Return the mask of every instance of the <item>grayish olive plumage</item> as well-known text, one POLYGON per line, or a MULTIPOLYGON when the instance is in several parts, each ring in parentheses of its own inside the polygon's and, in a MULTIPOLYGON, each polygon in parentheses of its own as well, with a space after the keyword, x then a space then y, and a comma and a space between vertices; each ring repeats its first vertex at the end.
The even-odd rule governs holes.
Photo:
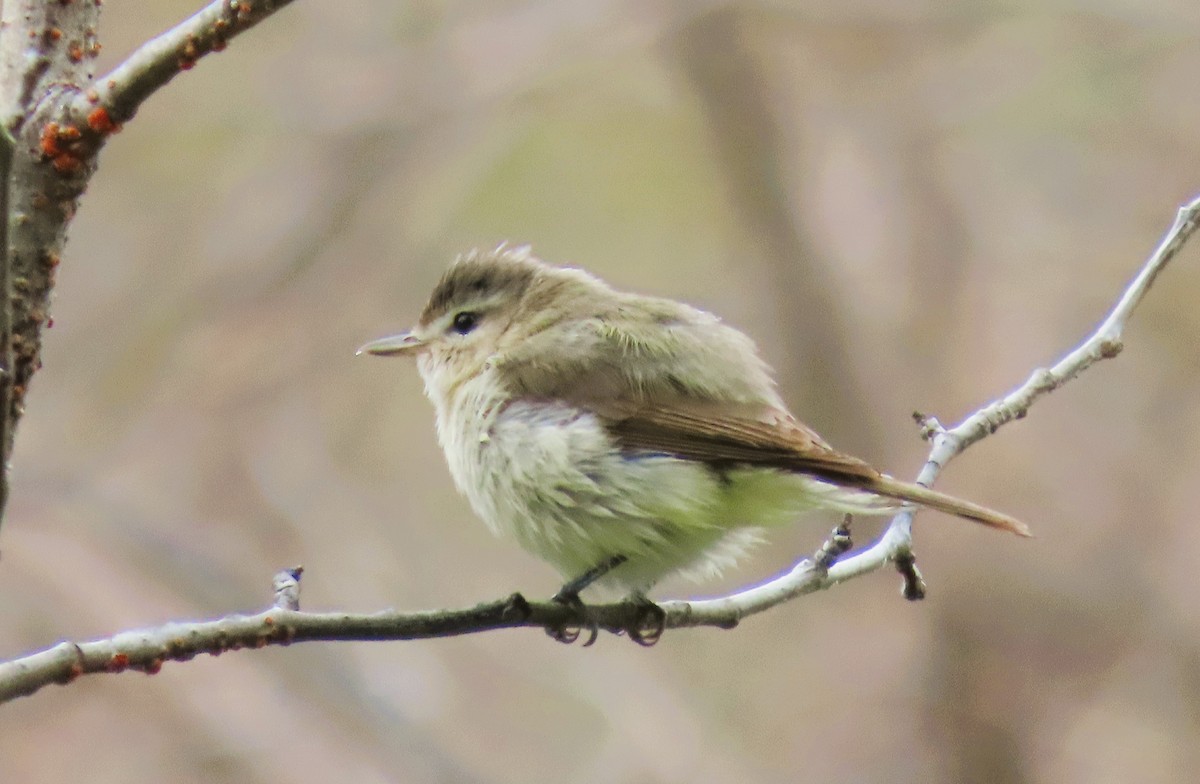
POLYGON ((439 282, 413 331, 367 344, 359 351, 379 355, 414 355, 437 416, 437 429, 453 478, 474 509, 495 533, 510 536, 571 579, 617 555, 627 558, 600 582, 639 593, 672 572, 702 579, 733 563, 766 527, 788 523, 810 508, 885 515, 911 502, 1027 536, 1027 528, 1010 516, 881 474, 860 459, 838 452, 788 412, 752 340, 711 314, 671 300, 621 292, 582 270, 550 266, 532 256, 527 247, 492 250, 460 256, 439 282))

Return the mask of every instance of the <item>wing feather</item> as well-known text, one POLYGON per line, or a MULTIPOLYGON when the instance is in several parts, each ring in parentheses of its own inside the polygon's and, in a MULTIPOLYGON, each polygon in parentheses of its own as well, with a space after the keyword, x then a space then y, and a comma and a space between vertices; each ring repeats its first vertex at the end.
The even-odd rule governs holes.
POLYGON ((783 411, 769 407, 676 400, 668 404, 610 404, 581 400, 579 404, 595 413, 623 450, 661 452, 718 466, 752 465, 810 474, 840 482, 855 484, 878 477, 879 473, 862 460, 833 450, 818 434, 783 411))

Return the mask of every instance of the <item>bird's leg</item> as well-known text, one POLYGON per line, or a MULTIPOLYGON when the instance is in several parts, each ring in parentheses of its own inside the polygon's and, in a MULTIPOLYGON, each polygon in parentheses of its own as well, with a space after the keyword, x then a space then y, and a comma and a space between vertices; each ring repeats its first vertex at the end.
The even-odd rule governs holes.
POLYGON ((665 630, 666 614, 664 610, 652 601, 643 593, 639 591, 630 595, 626 600, 635 606, 636 613, 634 621, 626 630, 631 640, 645 647, 651 647, 657 643, 665 630))
POLYGON ((563 585, 559 592, 555 595, 554 600, 570 604, 570 596, 578 601, 580 592, 628 560, 627 556, 617 554, 609 558, 563 585))
MULTIPOLYGON (((597 621, 590 617, 589 611, 579 596, 580 592, 621 564, 628 560, 625 555, 614 555, 577 577, 568 582, 552 597, 552 601, 562 604, 572 609, 584 620, 582 626, 588 628, 589 636, 583 647, 591 646, 597 639, 599 626, 597 621)), ((547 634, 559 642, 570 644, 577 641, 583 629, 563 626, 559 628, 546 628, 547 634)))

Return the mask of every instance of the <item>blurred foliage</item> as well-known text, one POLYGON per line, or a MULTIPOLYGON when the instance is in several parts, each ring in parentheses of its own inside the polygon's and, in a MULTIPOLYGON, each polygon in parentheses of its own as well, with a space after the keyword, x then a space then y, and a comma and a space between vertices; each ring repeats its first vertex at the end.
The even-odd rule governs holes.
MULTIPOLYGON (((1199 9, 1188 2, 1024 3, 743 2, 308 2, 297 3, 170 85, 112 142, 72 230, 40 373, 17 441, 13 498, 2 538, 0 639, 5 657, 68 638, 262 606, 276 568, 303 562, 307 608, 452 607, 518 590, 544 596, 556 588, 553 571, 486 533, 451 488, 412 366, 353 357, 356 345, 407 325, 455 252, 509 238, 554 261, 582 265, 621 286, 683 298, 714 310, 759 339, 797 413, 835 443, 900 476, 913 475, 925 453, 908 416, 916 408, 952 422, 1073 346, 1103 315, 1184 200, 1200 190, 1199 9)), ((1176 782, 1200 765, 1200 621, 1195 488, 1200 477, 1200 248, 1187 248, 1132 321, 1127 351, 1040 403, 1028 418, 972 449, 947 471, 941 487, 1029 520, 1039 538, 1013 542, 931 514, 919 519, 916 546, 932 595, 914 606, 897 597, 898 578, 881 573, 752 619, 736 631, 671 633, 650 652, 611 637, 584 651, 518 632, 419 643, 305 646, 169 665, 158 675, 93 678, 7 706, 0 718, 0 775, 7 781, 177 782, 602 781, 1176 782)), ((108 63, 196 8, 197 2, 108 0, 101 31, 108 63)), ((719 586, 663 585, 661 595, 699 595, 762 579, 818 545, 833 521, 817 517, 782 534, 719 586)))

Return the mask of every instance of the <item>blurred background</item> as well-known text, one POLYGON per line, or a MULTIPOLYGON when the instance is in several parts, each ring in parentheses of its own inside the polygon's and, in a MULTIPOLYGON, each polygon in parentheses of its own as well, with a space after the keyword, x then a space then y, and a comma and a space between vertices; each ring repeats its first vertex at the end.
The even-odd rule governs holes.
MULTIPOLYGON (((553 570, 487 533, 453 490, 412 365, 353 356, 358 344, 408 326, 454 253, 507 240, 530 243, 544 259, 584 266, 619 286, 680 298, 717 312, 758 339, 795 411, 836 445, 902 477, 914 477, 927 452, 909 416, 915 408, 954 423, 1074 346, 1101 319, 1186 199, 1200 192, 1200 9, 1193 2, 1011 3, 526 1, 493 3, 302 0, 160 91, 110 144, 71 231, 43 358, 18 435, 13 499, 0 536, 0 657, 129 628, 263 608, 276 569, 302 562, 306 609, 454 608, 519 590, 543 598, 559 587, 553 570)), ((926 602, 903 602, 897 575, 884 571, 750 619, 735 631, 675 631, 649 651, 608 635, 590 649, 557 645, 533 630, 397 644, 311 644, 168 664, 159 675, 94 676, 2 707, 0 775, 5 781, 178 782, 913 782, 1177 782, 1200 766, 1200 531, 1195 494, 1200 475, 1200 240, 1163 276, 1129 326, 1127 347, 952 463, 938 487, 1027 519, 1039 538, 1020 542, 930 513, 917 520, 916 550, 931 591, 926 602)), ((664 584, 659 597, 703 596, 767 578, 818 546, 835 520, 817 516, 783 532, 719 585, 664 584)), ((199 0, 107 0, 103 18, 104 67, 197 8, 199 0)), ((880 527, 860 520, 860 544, 880 527)))

